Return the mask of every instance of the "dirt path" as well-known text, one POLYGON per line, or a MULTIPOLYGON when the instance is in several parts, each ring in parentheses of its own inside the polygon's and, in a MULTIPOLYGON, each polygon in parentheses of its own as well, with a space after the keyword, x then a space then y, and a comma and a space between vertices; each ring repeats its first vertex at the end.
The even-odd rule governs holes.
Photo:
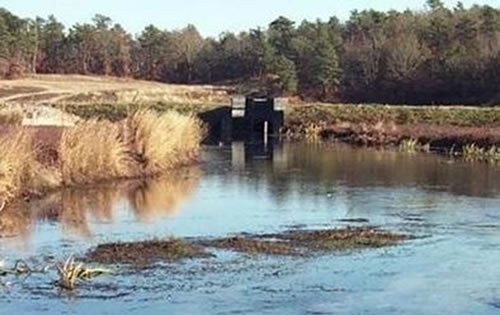
POLYGON ((74 75, 35 75, 27 78, 16 80, 0 80, 0 103, 31 104, 36 105, 46 103, 83 103, 94 104, 100 102, 112 103, 131 102, 153 103, 158 102, 195 103, 219 103, 228 104, 230 88, 223 86, 197 85, 176 85, 145 81, 107 77, 74 75))

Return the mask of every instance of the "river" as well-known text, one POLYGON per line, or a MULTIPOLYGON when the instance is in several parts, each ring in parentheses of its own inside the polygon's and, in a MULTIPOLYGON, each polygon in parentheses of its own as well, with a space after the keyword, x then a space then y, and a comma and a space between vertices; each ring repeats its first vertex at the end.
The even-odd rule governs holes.
POLYGON ((10 263, 20 258, 34 264, 81 254, 100 243, 141 240, 174 236, 190 238, 224 236, 242 233, 265 233, 296 229, 316 229, 357 225, 368 225, 414 235, 418 238, 397 246, 299 257, 288 257, 240 254, 221 250, 214 251, 215 257, 159 264, 143 269, 115 265, 114 275, 96 279, 69 293, 56 288, 44 274, 14 279, 10 285, 0 289, 0 314, 354 314, 499 314, 500 307, 500 166, 452 160, 442 156, 359 149, 338 145, 278 144, 266 147, 235 143, 224 147, 204 147, 201 165, 176 171, 154 180, 110 184, 90 188, 57 192, 39 201, 3 211, 0 221, 0 255, 10 263))

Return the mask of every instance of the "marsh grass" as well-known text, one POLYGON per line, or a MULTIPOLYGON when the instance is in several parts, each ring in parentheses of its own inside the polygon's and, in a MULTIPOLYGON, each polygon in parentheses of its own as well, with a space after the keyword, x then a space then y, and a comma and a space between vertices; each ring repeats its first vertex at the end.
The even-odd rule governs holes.
POLYGON ((317 143, 321 141, 321 133, 323 129, 322 127, 316 124, 312 123, 305 127, 304 131, 306 140, 309 143, 317 143))
POLYGON ((128 142, 129 142, 136 160, 140 163, 143 175, 152 175, 159 174, 176 166, 192 162, 197 157, 201 142, 204 136, 203 126, 199 120, 193 116, 180 114, 174 111, 158 114, 152 111, 138 111, 128 119, 126 129, 128 142))
POLYGON ((48 189, 51 189, 60 185, 60 177, 57 172, 41 164, 36 158, 37 147, 33 144, 32 134, 27 129, 19 129, 10 132, 4 135, 0 139, 0 148, 2 148, 2 155, 0 155, 0 203, 8 202, 17 197, 19 193, 28 193, 26 194, 40 193, 48 189))
POLYGON ((59 150, 63 183, 68 186, 94 183, 113 178, 123 178, 135 175, 134 164, 129 154, 129 150, 121 135, 119 126, 110 122, 91 120, 79 123, 75 127, 65 129, 62 135, 59 150))
POLYGON ((42 194, 49 190, 60 187, 86 186, 116 179, 128 179, 158 175, 168 170, 194 162, 198 157, 201 141, 204 136, 204 129, 200 121, 193 116, 170 112, 159 114, 152 111, 142 111, 134 114, 128 119, 122 122, 114 122, 93 120, 81 121, 73 127, 62 128, 61 132, 50 139, 40 138, 35 129, 21 128, 12 130, 8 129, 0 139, 0 143, 3 153, 0 157, 0 212, 5 204, 22 195, 29 196, 42 194), (50 158, 45 157, 47 151, 50 158))
POLYGON ((494 145, 488 148, 482 147, 474 143, 470 144, 462 146, 462 156, 465 160, 472 161, 481 161, 496 162, 500 160, 500 148, 494 145))

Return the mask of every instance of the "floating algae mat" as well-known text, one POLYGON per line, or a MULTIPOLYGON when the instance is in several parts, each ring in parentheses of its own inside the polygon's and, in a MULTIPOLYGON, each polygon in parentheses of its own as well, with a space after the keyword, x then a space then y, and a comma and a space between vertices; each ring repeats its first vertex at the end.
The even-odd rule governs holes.
POLYGON ((348 228, 310 231, 303 231, 297 230, 274 234, 250 235, 233 236, 215 239, 193 240, 167 239, 125 243, 111 243, 99 245, 94 249, 86 254, 87 261, 109 264, 121 264, 144 265, 160 261, 173 262, 183 259, 204 258, 213 256, 208 253, 208 249, 213 248, 221 249, 252 254, 281 255, 306 255, 321 251, 331 251, 382 247, 396 245, 411 238, 411 236, 365 227, 348 228))

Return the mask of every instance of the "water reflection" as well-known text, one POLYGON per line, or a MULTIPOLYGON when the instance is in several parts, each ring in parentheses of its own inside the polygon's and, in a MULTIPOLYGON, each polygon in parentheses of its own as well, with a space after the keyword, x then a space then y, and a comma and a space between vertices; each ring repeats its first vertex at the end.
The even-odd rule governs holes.
MULTIPOLYGON (((367 212, 377 208, 379 213, 396 209, 410 213, 427 209, 443 208, 458 201, 455 197, 497 197, 500 192, 500 167, 493 165, 455 161, 449 161, 445 158, 426 154, 407 154, 391 151, 365 150, 343 146, 270 143, 266 145, 235 143, 227 148, 207 147, 204 151, 204 164, 198 168, 189 168, 170 173, 160 178, 141 181, 130 181, 83 189, 65 189, 33 203, 16 205, 0 213, 0 238, 16 236, 27 241, 35 228, 42 226, 51 238, 55 231, 63 231, 63 236, 75 236, 86 239, 92 237, 95 224, 120 224, 116 235, 132 235, 126 231, 136 222, 156 224, 156 232, 161 229, 160 217, 170 217, 180 210, 183 202, 190 200, 192 213, 201 213, 202 209, 209 208, 203 214, 211 224, 195 229, 176 221, 169 225, 170 229, 197 234, 210 227, 212 235, 219 229, 224 230, 231 218, 224 217, 226 209, 239 209, 244 201, 250 215, 259 211, 269 213, 298 211, 297 218, 308 215, 308 209, 322 209, 327 213, 333 208, 337 217, 354 217, 369 216, 367 212), (190 197, 197 186, 202 188, 196 198, 190 197), (131 214, 125 218, 122 213, 131 214)), ((148 228, 134 226, 136 233, 146 233, 148 228)), ((269 218, 268 222, 279 223, 279 218, 269 218)), ((410 216, 408 220, 419 220, 410 216)))
POLYGON ((20 237, 25 240, 29 237, 37 222, 58 223, 66 234, 84 238, 88 238, 92 236, 91 222, 108 223, 113 223, 115 212, 126 208, 131 210, 138 221, 149 222, 160 216, 170 216, 174 214, 178 206, 191 195, 199 180, 199 170, 195 168, 187 168, 177 171, 168 173, 160 177, 116 183, 87 188, 69 188, 53 193, 42 199, 28 204, 24 203, 14 205, 3 211, 0 215, 0 237, 20 237), (126 207, 119 207, 125 203, 126 207))
POLYGON ((134 211, 137 217, 141 221, 149 221, 153 220, 160 215, 174 215, 179 208, 179 204, 190 197, 199 180, 199 171, 195 168, 191 168, 180 172, 168 174, 157 180, 149 180, 138 182, 133 188, 128 191, 127 196, 128 200, 134 211))
MULTIPOLYGON (((448 192, 457 195, 481 197, 496 197, 500 192, 500 166, 483 163, 473 163, 449 159, 445 157, 427 154, 407 154, 388 150, 358 149, 341 145, 276 144, 264 150, 254 145, 233 144, 230 152, 232 167, 230 178, 252 183, 257 187, 265 185, 277 200, 285 199, 291 194, 310 194, 310 188, 318 186, 321 191, 315 193, 329 194, 340 186, 361 188, 366 187, 413 187, 428 190, 448 192)), ((216 176, 220 168, 211 173, 216 176)), ((229 154, 225 150, 218 154, 229 154)))

